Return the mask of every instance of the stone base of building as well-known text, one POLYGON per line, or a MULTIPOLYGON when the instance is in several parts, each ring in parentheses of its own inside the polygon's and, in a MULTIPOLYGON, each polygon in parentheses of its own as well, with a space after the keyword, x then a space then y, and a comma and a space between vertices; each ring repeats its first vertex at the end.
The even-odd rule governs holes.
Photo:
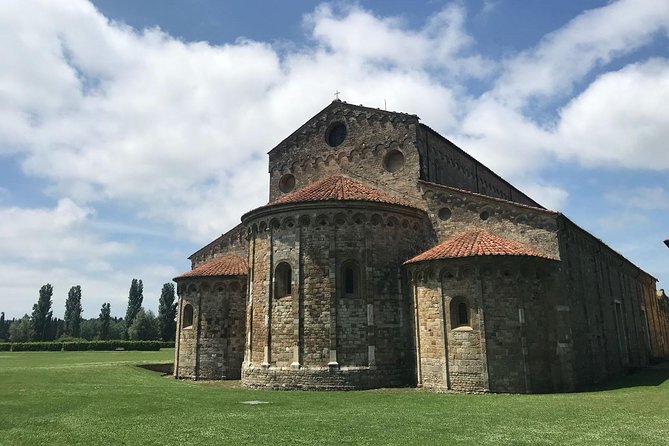
POLYGON ((266 367, 252 365, 242 368, 242 384, 247 387, 280 390, 360 390, 385 387, 402 387, 413 384, 408 381, 408 372, 403 369, 398 369, 363 367, 314 367, 288 368, 266 367))
POLYGON ((224 374, 220 371, 202 370, 196 373, 193 367, 179 367, 174 375, 178 379, 208 380, 239 380, 241 377, 240 369, 232 370, 224 374))

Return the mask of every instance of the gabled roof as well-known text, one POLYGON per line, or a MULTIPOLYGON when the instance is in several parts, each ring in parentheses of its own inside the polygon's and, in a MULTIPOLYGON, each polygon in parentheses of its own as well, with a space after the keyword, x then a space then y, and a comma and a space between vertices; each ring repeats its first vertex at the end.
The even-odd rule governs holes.
POLYGON ((225 256, 217 257, 200 265, 192 270, 184 273, 174 278, 175 281, 186 278, 222 276, 240 276, 248 274, 248 262, 243 258, 236 255, 229 255, 225 256))
POLYGON ((460 233, 405 262, 405 264, 433 260, 479 256, 527 256, 551 259, 550 257, 540 253, 521 243, 503 238, 484 230, 479 229, 460 233))
POLYGON ((416 207, 399 198, 391 196, 375 188, 369 186, 359 181, 344 176, 338 175, 328 177, 314 183, 309 184, 301 189, 290 193, 279 198, 269 205, 288 203, 330 201, 367 201, 400 205, 411 207, 416 207))
POLYGON ((377 108, 368 107, 361 105, 350 104, 339 99, 335 99, 329 104, 297 129, 274 147, 267 153, 269 154, 277 150, 281 147, 315 122, 322 118, 323 115, 327 113, 330 108, 343 107, 352 110, 366 111, 383 114, 391 117, 395 117, 400 119, 404 119, 408 118, 412 119, 419 120, 418 115, 401 112, 384 110, 377 108))

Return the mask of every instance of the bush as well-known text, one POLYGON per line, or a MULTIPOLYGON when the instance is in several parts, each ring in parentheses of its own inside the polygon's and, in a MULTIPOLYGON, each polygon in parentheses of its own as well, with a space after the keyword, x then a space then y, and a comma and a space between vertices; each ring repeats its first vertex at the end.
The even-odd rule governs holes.
POLYGON ((20 351, 62 351, 62 343, 58 342, 26 342, 24 343, 13 343, 11 346, 11 351, 15 352, 20 351))
POLYGON ((62 351, 111 351, 116 350, 157 351, 161 348, 174 348, 174 342, 151 341, 124 341, 120 340, 106 341, 83 341, 63 342, 38 342, 16 343, 0 343, 0 351, 62 351))

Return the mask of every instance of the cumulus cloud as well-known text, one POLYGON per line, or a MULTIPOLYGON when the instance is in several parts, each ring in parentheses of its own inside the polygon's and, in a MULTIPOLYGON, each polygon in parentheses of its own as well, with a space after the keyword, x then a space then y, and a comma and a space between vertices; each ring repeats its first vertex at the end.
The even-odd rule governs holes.
POLYGON ((606 193, 605 197, 608 201, 624 207, 633 208, 646 211, 660 210, 669 209, 669 190, 658 185, 653 187, 639 187, 632 189, 619 189, 606 193))
POLYGON ((395 17, 380 18, 357 6, 345 8, 345 13, 337 16, 330 5, 325 4, 316 8, 315 12, 308 16, 307 23, 312 26, 312 36, 318 43, 333 52, 360 63, 369 64, 387 64, 406 70, 435 67, 441 68, 440 75, 458 76, 462 74, 477 76, 484 76, 490 72, 494 64, 476 54, 468 54, 467 50, 473 45, 473 39, 464 29, 466 10, 460 5, 455 4, 449 5, 431 17, 422 29, 416 30, 405 29, 401 20, 395 17))
POLYGON ((80 207, 68 198, 60 199, 55 208, 22 208, 14 207, 0 208, 0 219, 3 223, 0 227, 0 243, 3 255, 17 260, 35 263, 52 264, 67 262, 77 262, 90 257, 92 245, 96 247, 96 255, 101 259, 111 256, 131 252, 132 246, 102 240, 87 228, 86 220, 92 210, 80 207))
MULTIPOLYGON (((303 20, 307 44, 279 48, 265 42, 241 40, 221 45, 180 41, 159 29, 137 30, 107 19, 87 1, 28 0, 0 3, 0 156, 10 154, 20 160, 24 173, 47 181, 47 195, 61 199, 54 208, 0 208, 0 217, 16 222, 0 229, 2 271, 15 277, 24 291, 40 286, 40 266, 45 252, 61 252, 49 272, 69 287, 81 276, 109 295, 127 295, 126 280, 145 271, 143 279, 161 284, 179 271, 150 261, 121 268, 113 260, 132 251, 132 244, 112 242, 97 230, 104 226, 91 220, 97 206, 111 205, 151 222, 167 223, 179 238, 205 243, 238 223, 240 214, 267 201, 267 151, 331 100, 336 89, 351 102, 413 113, 548 207, 562 209, 569 199, 564 185, 542 182, 540 170, 558 161, 654 169, 669 169, 669 160, 660 143, 667 140, 667 59, 659 59, 633 64, 600 76, 556 113, 530 114, 527 106, 534 98, 564 98, 595 69, 640 48, 668 28, 669 6, 653 0, 623 0, 586 12, 531 47, 498 63, 477 54, 476 41, 466 30, 467 12, 462 3, 449 4, 413 30, 398 17, 383 17, 357 6, 320 5, 303 20), (467 93, 467 83, 474 81, 488 91, 478 97, 467 93), (80 265, 75 268, 65 260, 74 258, 80 265), (22 272, 15 265, 26 262, 22 272)), ((484 13, 494 14, 493 2, 485 2, 484 13)))
POLYGON ((576 159, 587 165, 609 165, 629 168, 658 169, 669 169, 669 152, 666 145, 669 137, 669 59, 653 59, 643 63, 631 64, 618 71, 606 73, 597 79, 582 93, 561 110, 557 135, 559 143, 555 150, 559 156, 576 159))
MULTIPOLYGON (((93 210, 79 206, 68 198, 62 198, 53 208, 0 207, 0 244, 2 255, 0 262, 0 282, 2 286, 3 311, 18 316, 21 311, 29 311, 33 302, 26 302, 26 296, 36 297, 39 286, 48 282, 53 284, 56 289, 53 308, 56 315, 61 314, 68 288, 78 283, 85 289, 91 289, 104 294, 95 296, 86 303, 86 312, 95 311, 105 301, 113 301, 118 312, 123 307, 124 286, 133 274, 145 273, 149 281, 157 279, 149 273, 154 269, 138 266, 132 271, 114 269, 111 264, 115 259, 135 254, 135 247, 128 243, 121 243, 107 240, 91 228, 90 220, 93 210)), ((89 318, 97 315, 88 313, 89 318)))
POLYGON ((510 58, 506 63, 506 67, 493 92, 495 96, 505 103, 521 106, 534 97, 544 97, 565 96, 570 93, 575 83, 579 81, 595 67, 604 65, 617 57, 630 53, 648 43, 658 33, 669 31, 669 3, 655 0, 620 0, 603 7, 584 12, 572 20, 565 26, 545 36, 537 46, 510 58))

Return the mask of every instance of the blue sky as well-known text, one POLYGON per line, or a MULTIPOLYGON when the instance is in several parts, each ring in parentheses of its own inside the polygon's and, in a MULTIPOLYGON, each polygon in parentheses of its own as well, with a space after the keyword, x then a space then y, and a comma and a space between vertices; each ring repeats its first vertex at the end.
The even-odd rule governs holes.
POLYGON ((589 1, 452 1, 268 2, 85 0, 12 0, 0 2, 0 254, 0 310, 14 318, 30 312, 42 283, 54 285, 54 314, 61 317, 69 287, 81 284, 85 317, 96 317, 103 302, 111 302, 113 315, 124 315, 131 278, 142 278, 145 284, 145 306, 155 311, 162 284, 189 268, 188 255, 239 222, 241 213, 267 202, 267 151, 332 100, 336 89, 347 102, 413 113, 547 207, 559 210, 660 280, 659 289, 669 282, 669 250, 661 242, 669 236, 669 147, 669 3, 655 0, 589 1))

